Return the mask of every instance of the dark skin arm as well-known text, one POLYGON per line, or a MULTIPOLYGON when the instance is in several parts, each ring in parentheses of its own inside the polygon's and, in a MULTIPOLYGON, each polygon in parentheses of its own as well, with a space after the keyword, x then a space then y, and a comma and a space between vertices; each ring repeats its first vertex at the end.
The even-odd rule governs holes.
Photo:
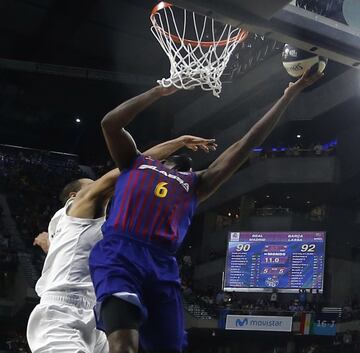
POLYGON ((199 182, 197 192, 199 201, 202 202, 210 196, 237 171, 240 167, 247 159, 253 148, 260 146, 269 135, 280 120, 289 105, 298 95, 303 89, 311 85, 324 75, 318 72, 310 77, 308 71, 296 83, 291 83, 282 96, 268 112, 252 127, 247 134, 231 146, 218 157, 205 171, 199 172, 199 182))
POLYGON ((102 120, 101 124, 106 143, 112 158, 120 170, 128 168, 139 153, 136 146, 135 142, 130 134, 125 129, 137 115, 162 97, 175 93, 177 89, 173 87, 165 88, 157 86, 144 93, 129 100, 123 103, 108 113, 102 120))
POLYGON ((184 135, 177 138, 163 143, 153 147, 142 154, 149 156, 153 158, 158 160, 162 160, 167 158, 177 151, 183 147, 187 148, 193 151, 198 151, 199 149, 205 152, 215 151, 217 146, 214 139, 207 139, 195 136, 189 135, 184 135))
MULTIPOLYGON (((93 219, 98 213, 103 216, 103 211, 109 199, 112 197, 116 182, 120 174, 120 170, 116 168, 101 177, 78 192, 72 205, 68 211, 68 215, 73 217, 93 219)), ((181 148, 185 147, 195 151, 201 149, 207 152, 216 149, 216 145, 212 139, 205 139, 200 137, 185 135, 172 140, 162 143, 151 148, 143 153, 145 156, 149 156, 155 159, 161 160, 166 158, 181 148)))

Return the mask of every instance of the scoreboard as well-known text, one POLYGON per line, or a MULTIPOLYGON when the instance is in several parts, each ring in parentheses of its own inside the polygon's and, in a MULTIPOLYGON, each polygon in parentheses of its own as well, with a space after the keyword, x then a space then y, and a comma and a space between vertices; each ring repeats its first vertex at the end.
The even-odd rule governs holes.
POLYGON ((282 292, 296 292, 300 289, 316 289, 322 292, 323 287, 325 245, 325 232, 229 232, 224 283, 224 290, 242 292, 271 290, 275 288, 282 292))

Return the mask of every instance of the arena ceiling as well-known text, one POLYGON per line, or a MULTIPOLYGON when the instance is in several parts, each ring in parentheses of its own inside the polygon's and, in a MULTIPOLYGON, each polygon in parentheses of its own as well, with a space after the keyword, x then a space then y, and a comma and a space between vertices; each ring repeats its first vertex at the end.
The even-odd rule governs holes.
POLYGON ((126 72, 156 77, 163 72, 162 67, 167 63, 160 50, 154 50, 154 43, 149 28, 149 12, 151 8, 151 1, 130 0, 126 1, 106 0, 102 1, 86 0, 69 1, 49 0, 1 0, 0 5, 0 18, 1 28, 0 37, 1 45, 0 49, 1 57, 44 63, 93 68, 113 71, 126 72))
MULTIPOLYGON (((55 149, 70 152, 96 153, 93 146, 89 147, 88 141, 96 139, 102 151, 103 145, 99 129, 99 120, 109 110, 125 99, 150 87, 167 74, 169 67, 167 59, 150 32, 149 14, 153 3, 149 1, 131 0, 127 1, 107 0, 102 1, 86 0, 70 1, 48 0, 0 0, 0 110, 1 142, 34 147, 55 149), (87 68, 93 79, 89 79, 75 68, 87 68), (82 120, 82 126, 76 126, 73 122, 78 115, 82 120)), ((171 116, 176 106, 186 104, 189 98, 186 94, 181 96, 181 103, 172 97, 166 100, 166 104, 158 104, 153 111, 151 124, 143 123, 135 127, 136 135, 144 145, 169 137, 171 129, 171 116), (156 123, 161 117, 161 123, 156 123), (167 119, 163 118, 165 112, 167 119)), ((196 91, 195 96, 202 93, 196 91)))

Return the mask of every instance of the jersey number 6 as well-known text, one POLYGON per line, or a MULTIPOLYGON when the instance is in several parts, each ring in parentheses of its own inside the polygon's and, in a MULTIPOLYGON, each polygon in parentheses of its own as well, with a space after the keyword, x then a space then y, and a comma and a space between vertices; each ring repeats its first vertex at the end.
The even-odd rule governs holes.
POLYGON ((160 198, 165 198, 167 196, 168 190, 165 186, 169 183, 163 182, 159 182, 161 183, 158 183, 154 191, 155 196, 159 197, 160 198))

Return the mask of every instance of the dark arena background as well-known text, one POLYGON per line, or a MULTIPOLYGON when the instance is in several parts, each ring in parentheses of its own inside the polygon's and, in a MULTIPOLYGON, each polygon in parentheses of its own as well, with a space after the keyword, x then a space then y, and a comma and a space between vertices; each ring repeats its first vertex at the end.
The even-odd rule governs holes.
MULTIPOLYGON (((144 112, 128 127, 140 150, 182 135, 192 135, 216 139, 219 148, 213 153, 181 151, 192 158, 195 170, 204 170, 231 144, 243 136, 283 93, 289 81, 295 81, 283 67, 281 54, 285 43, 328 58, 324 78, 302 92, 267 139, 253 150, 245 163, 219 190, 198 208, 177 258, 180 269, 185 319, 189 343, 187 353, 360 353, 360 11, 356 1, 342 0, 252 1, 227 1, 177 0, 174 4, 233 25, 243 25, 251 34, 235 49, 222 76, 223 88, 219 99, 199 88, 181 91, 156 103, 144 112)), ((50 219, 61 206, 58 195, 67 182, 84 176, 95 179, 115 167, 102 136, 100 123, 105 114, 124 101, 149 89, 169 73, 169 60, 150 31, 150 14, 156 0, 0 0, 0 353, 31 352, 27 342, 26 331, 29 315, 40 300, 35 291, 35 285, 41 274, 46 254, 32 243, 38 234, 47 230, 50 219)))

